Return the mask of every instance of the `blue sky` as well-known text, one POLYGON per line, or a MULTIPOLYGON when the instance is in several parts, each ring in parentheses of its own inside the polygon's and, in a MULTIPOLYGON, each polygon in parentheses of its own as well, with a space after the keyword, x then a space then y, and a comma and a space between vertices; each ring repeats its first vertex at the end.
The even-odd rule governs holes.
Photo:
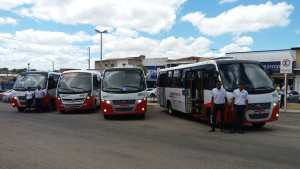
POLYGON ((50 1, 46 0, 0 0, 0 67, 17 68, 25 68, 29 62, 32 69, 45 70, 51 70, 53 61, 56 69, 63 68, 80 68, 84 69, 88 67, 88 46, 91 50, 91 66, 94 67, 94 61, 100 59, 100 35, 93 30, 108 30, 108 34, 103 34, 103 59, 130 57, 136 57, 143 54, 148 58, 168 57, 174 59, 192 56, 209 57, 223 56, 228 52, 272 50, 289 49, 293 47, 300 47, 300 32, 299 13, 300 1, 296 0, 178 0, 103 0, 96 1, 92 0, 54 0, 50 1))

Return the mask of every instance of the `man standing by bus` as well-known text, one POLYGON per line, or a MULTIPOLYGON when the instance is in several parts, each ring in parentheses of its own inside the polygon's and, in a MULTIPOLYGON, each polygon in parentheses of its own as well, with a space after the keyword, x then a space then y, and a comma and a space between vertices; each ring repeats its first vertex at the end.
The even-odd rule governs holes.
POLYGON ((29 87, 28 87, 26 92, 25 95, 26 108, 24 112, 30 112, 30 108, 32 104, 33 100, 34 92, 30 90, 32 89, 29 87))
POLYGON ((244 84, 243 82, 239 82, 238 87, 239 88, 233 91, 232 103, 233 109, 232 120, 231 129, 230 133, 234 133, 236 129, 236 119, 238 115, 239 117, 239 119, 238 132, 242 134, 243 132, 243 128, 244 116, 248 109, 248 93, 245 89, 244 91, 244 84))
POLYGON ((46 93, 42 90, 41 90, 40 86, 37 86, 37 89, 35 91, 35 103, 37 112, 41 112, 42 111, 43 103, 43 97, 45 94, 46 93))
POLYGON ((222 86, 221 81, 217 81, 216 86, 216 88, 212 89, 211 95, 212 95, 211 101, 213 116, 211 127, 212 128, 210 131, 210 132, 214 132, 215 131, 216 123, 216 118, 219 111, 220 111, 221 121, 221 127, 220 125, 221 132, 223 132, 224 120, 224 115, 226 110, 225 105, 227 105, 228 102, 227 97, 226 90, 220 87, 222 86))

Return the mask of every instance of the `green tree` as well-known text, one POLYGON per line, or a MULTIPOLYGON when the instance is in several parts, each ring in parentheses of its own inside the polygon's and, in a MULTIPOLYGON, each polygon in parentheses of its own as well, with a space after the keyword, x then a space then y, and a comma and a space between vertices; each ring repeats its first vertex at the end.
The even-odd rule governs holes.
POLYGON ((140 64, 138 65, 137 66, 137 67, 141 67, 143 70, 145 75, 147 75, 148 72, 146 67, 144 65, 140 64))

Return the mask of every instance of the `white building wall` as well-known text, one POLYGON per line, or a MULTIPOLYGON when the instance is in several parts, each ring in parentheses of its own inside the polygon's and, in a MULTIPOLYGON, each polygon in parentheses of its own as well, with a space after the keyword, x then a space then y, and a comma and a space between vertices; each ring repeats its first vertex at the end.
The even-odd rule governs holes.
POLYGON ((230 53, 226 53, 226 57, 233 57, 237 59, 246 60, 253 60, 261 62, 268 62, 277 61, 281 61, 284 59, 290 59, 291 61, 295 61, 296 59, 296 51, 294 50, 282 50, 278 51, 270 51, 252 52, 244 52, 230 53))
POLYGON ((300 92, 300 75, 296 75, 295 82, 294 90, 298 92, 299 94, 300 92))
POLYGON ((117 63, 117 67, 124 67, 123 65, 125 64, 125 68, 126 67, 130 66, 128 64, 128 60, 118 60, 117 63))
POLYGON ((166 57, 164 58, 150 58, 144 59, 142 60, 142 64, 145 66, 165 66, 167 64, 168 60, 168 58, 166 57))

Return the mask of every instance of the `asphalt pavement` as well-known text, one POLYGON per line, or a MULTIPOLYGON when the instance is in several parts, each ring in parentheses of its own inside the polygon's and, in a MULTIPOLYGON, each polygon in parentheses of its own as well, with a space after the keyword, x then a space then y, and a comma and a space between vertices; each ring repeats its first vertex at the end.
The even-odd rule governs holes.
POLYGON ((134 116, 119 116, 106 121, 99 110, 95 113, 86 113, 78 111, 61 114, 57 111, 53 111, 41 113, 20 113, 9 104, 0 102, 0 169, 15 168, 34 168, 76 168, 80 169, 101 168, 160 168, 164 169, 201 168, 273 168, 299 168, 300 146, 300 114, 294 113, 281 113, 278 121, 269 123, 264 128, 255 128, 246 124, 244 134, 230 134, 226 132, 222 133, 218 129, 213 133, 207 132, 210 128, 205 121, 198 121, 191 117, 180 114, 173 116, 169 116, 166 110, 154 104, 149 104, 145 120, 134 116))

